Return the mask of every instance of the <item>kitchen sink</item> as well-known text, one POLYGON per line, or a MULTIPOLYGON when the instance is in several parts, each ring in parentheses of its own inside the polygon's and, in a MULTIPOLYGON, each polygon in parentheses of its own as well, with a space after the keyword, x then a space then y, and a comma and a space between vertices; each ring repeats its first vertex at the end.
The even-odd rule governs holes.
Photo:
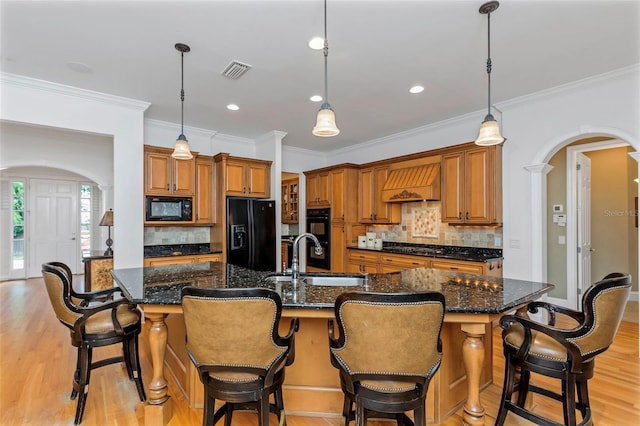
POLYGON ((366 278, 361 277, 347 276, 309 276, 302 278, 306 284, 318 286, 355 286, 364 285, 366 278))
MULTIPOLYGON (((318 286, 343 286, 347 287, 352 286, 359 286, 367 284, 367 277, 362 275, 331 275, 321 274, 317 275, 313 274, 306 274, 301 276, 297 279, 307 285, 318 286)), ((275 283, 288 283, 292 281, 291 275, 273 275, 265 277, 268 280, 275 283)))

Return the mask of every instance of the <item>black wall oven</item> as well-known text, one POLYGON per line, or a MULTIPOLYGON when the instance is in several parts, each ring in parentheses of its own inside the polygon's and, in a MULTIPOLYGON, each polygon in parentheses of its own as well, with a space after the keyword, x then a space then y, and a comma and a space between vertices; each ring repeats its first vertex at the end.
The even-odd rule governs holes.
POLYGON ((307 257, 306 264, 311 267, 329 270, 331 269, 330 254, 330 208, 324 208, 320 209, 311 209, 307 210, 307 221, 306 231, 311 233, 317 237, 323 249, 322 255, 316 255, 314 249, 315 246, 311 240, 306 240, 307 252, 307 257))

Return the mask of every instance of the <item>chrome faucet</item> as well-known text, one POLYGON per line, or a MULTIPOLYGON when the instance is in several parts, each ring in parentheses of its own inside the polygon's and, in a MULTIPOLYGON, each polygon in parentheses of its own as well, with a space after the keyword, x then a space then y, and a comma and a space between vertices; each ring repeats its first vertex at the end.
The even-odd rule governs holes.
POLYGON ((294 240, 293 244, 292 265, 291 264, 292 278, 293 280, 297 279, 299 275, 299 270, 298 251, 299 241, 305 237, 311 239, 315 244, 315 255, 321 255, 323 250, 317 237, 311 233, 302 233, 294 240))

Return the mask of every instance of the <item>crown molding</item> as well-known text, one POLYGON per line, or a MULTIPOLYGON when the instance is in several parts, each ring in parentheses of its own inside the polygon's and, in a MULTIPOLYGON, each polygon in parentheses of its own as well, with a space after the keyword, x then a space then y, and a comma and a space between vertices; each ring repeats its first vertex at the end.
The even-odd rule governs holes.
POLYGON ((0 72, 0 85, 28 88, 33 90, 58 94, 102 103, 144 112, 151 104, 148 102, 103 93, 61 84, 10 73, 0 72))

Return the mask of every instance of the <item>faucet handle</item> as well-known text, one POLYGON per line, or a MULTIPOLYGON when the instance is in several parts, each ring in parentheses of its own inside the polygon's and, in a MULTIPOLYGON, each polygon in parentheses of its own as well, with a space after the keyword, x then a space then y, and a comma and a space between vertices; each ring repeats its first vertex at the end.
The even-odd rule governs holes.
POLYGON ((323 248, 321 246, 317 245, 315 247, 315 254, 319 256, 320 254, 321 256, 323 252, 323 248))

